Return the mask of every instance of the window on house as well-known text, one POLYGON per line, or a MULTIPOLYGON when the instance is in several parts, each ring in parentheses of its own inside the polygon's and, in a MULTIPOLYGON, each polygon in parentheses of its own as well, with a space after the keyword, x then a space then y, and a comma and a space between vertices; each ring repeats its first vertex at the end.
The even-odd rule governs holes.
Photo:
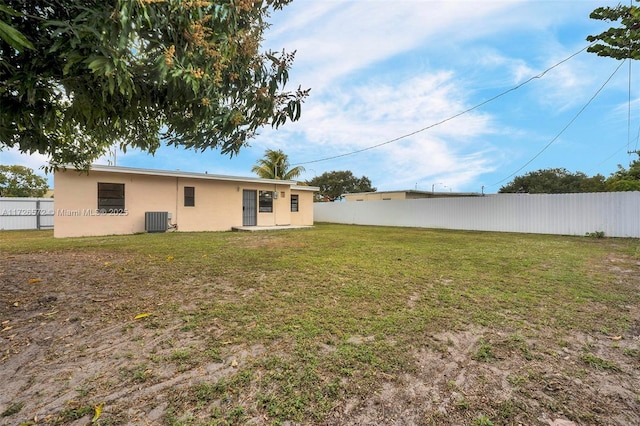
POLYGON ((259 191, 259 212, 273 212, 273 191, 259 191))
POLYGON ((299 210, 299 195, 295 194, 297 195, 292 194, 291 197, 291 212, 298 212, 299 210))
POLYGON ((118 183, 102 183, 98 182, 98 210, 102 213, 120 213, 125 211, 125 185, 118 183))
POLYGON ((190 206, 195 206, 195 188, 193 187, 189 187, 185 186, 184 189, 184 205, 185 207, 190 206))

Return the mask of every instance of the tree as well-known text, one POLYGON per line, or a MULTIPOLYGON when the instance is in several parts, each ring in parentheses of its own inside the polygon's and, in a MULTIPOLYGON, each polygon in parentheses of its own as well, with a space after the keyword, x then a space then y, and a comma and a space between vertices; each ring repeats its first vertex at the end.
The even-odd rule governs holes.
POLYGON ((581 172, 572 173, 563 168, 553 168, 551 169, 543 169, 531 172, 524 175, 515 177, 511 182, 500 188, 499 193, 515 193, 519 192, 528 193, 549 193, 553 194, 562 193, 598 192, 606 190, 605 185, 605 177, 599 174, 589 177, 581 172))
POLYGON ((330 171, 307 181, 307 185, 316 186, 320 188, 319 194, 321 199, 332 201, 342 199, 343 194, 350 193, 371 192, 375 192, 376 188, 372 186, 370 179, 365 176, 359 178, 355 177, 351 171, 330 171))
POLYGON ((631 162, 628 170, 621 165, 618 165, 618 170, 612 174, 606 181, 607 190, 612 191, 640 191, 640 159, 631 162))
POLYGON ((283 91, 295 53, 260 52, 260 43, 271 12, 288 4, 292 0, 37 0, 4 0, 0 9, 0 147, 17 147, 21 152, 49 154, 54 164, 71 164, 84 169, 111 146, 136 147, 152 153, 163 143, 199 150, 219 148, 223 154, 234 155, 265 125, 279 126, 290 120, 299 119, 303 101, 309 90, 283 91))
POLYGON ((640 59, 640 11, 639 6, 618 4, 616 7, 601 7, 594 10, 589 16, 593 19, 614 22, 619 22, 619 26, 610 28, 606 31, 594 36, 590 34, 587 38, 588 42, 596 43, 588 48, 587 50, 600 56, 611 57, 617 59, 640 59))
POLYGON ((48 189, 48 185, 46 179, 35 174, 32 169, 23 166, 17 165, 8 166, 0 165, 0 197, 43 197, 48 189))
POLYGON ((264 158, 258 160, 256 165, 252 167, 252 172, 263 178, 270 179, 291 180, 297 178, 305 170, 303 166, 299 166, 289 169, 290 165, 288 160, 288 156, 281 150, 273 150, 267 149, 265 152, 264 158))

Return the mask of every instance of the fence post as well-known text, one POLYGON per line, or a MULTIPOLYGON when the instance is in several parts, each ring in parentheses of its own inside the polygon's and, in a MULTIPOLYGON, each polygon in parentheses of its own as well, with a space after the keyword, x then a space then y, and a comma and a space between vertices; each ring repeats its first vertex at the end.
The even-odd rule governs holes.
POLYGON ((36 229, 39 230, 41 229, 41 225, 40 214, 41 214, 40 209, 40 200, 36 200, 36 229))

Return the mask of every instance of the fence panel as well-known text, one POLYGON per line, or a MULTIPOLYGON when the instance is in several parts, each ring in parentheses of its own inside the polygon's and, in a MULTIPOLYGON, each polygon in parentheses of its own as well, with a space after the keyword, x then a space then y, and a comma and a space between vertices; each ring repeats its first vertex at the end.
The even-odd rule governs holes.
POLYGON ((51 229, 54 225, 54 199, 48 198, 0 198, 0 230, 16 230, 39 229, 51 229))
POLYGON ((601 231, 607 236, 640 238, 640 192, 611 192, 605 193, 555 194, 498 194, 479 197, 441 198, 331 203, 314 203, 314 221, 368 225, 416 227, 505 232, 569 235, 583 235, 587 233, 601 231))

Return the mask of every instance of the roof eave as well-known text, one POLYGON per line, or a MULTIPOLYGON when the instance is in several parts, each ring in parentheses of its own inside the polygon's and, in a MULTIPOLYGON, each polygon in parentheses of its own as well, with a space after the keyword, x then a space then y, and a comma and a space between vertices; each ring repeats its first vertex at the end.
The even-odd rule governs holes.
MULTIPOLYGON (((245 177, 224 175, 190 172, 161 170, 115 166, 99 165, 91 165, 89 171, 127 174, 185 178, 216 180, 252 183, 259 183, 281 185, 297 186, 297 182, 288 180, 272 179, 267 179, 256 177, 245 177)), ((70 164, 61 168, 64 169, 79 170, 70 164)))

